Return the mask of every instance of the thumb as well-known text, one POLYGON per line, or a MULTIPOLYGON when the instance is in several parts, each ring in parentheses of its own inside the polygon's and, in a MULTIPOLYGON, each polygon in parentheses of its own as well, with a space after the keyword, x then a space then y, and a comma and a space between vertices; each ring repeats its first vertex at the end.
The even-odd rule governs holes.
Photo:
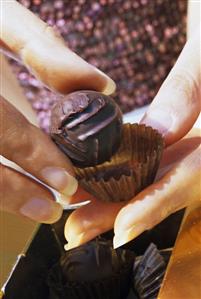
POLYGON ((184 136, 192 127, 200 112, 200 93, 201 89, 200 80, 201 75, 200 56, 200 32, 197 32, 186 44, 177 61, 173 68, 164 82, 155 98, 141 121, 143 123, 150 125, 161 132, 165 139, 166 145, 169 145, 175 142, 184 136))

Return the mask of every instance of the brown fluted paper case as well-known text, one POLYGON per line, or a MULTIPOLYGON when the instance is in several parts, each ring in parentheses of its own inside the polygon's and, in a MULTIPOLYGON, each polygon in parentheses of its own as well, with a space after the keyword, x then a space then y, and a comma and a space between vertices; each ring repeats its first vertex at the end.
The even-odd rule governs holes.
POLYGON ((132 267, 132 263, 124 265, 119 273, 115 273, 110 277, 106 279, 99 280, 87 282, 80 281, 78 282, 65 282, 61 279, 58 268, 58 265, 55 265, 52 269, 49 274, 48 280, 48 284, 50 288, 50 295, 49 299, 59 299, 63 298, 74 299, 86 299, 84 298, 92 299, 97 298, 95 299, 111 298, 115 299, 128 297, 127 296, 131 278, 132 267))
POLYGON ((112 156, 111 160, 95 166, 93 167, 79 168, 75 168, 76 175, 82 187, 97 198, 106 201, 116 202, 129 200, 138 193, 153 182, 161 159, 162 152, 164 145, 162 136, 155 130, 148 126, 136 124, 124 124, 123 126, 122 139, 121 144, 117 152, 112 156))

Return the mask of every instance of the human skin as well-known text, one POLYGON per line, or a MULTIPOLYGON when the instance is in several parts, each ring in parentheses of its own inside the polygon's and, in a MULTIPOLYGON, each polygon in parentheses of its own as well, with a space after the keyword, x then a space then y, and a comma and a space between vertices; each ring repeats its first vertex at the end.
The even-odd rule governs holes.
MULTIPOLYGON (((145 230, 150 228, 175 211, 200 199, 199 183, 200 179, 199 173, 200 169, 199 149, 200 135, 197 130, 192 132, 183 141, 182 139, 191 129, 200 111, 200 81, 199 40, 198 35, 190 39, 179 58, 141 122, 153 126, 163 134, 167 147, 165 151, 156 182, 140 193, 127 204, 106 204, 97 200, 80 188, 76 193, 77 183, 73 176, 73 171, 70 162, 42 132, 31 124, 13 107, 2 98, 0 102, 1 106, 1 133, 1 154, 16 163, 42 181, 67 196, 71 203, 82 200, 91 199, 90 204, 77 210, 69 217, 65 227, 65 235, 68 242, 68 248, 73 248, 114 227, 115 235, 114 242, 115 248, 134 238, 145 230)), ((1 44, 6 51, 17 57, 30 68, 46 85, 61 92, 69 92, 81 86, 88 88, 88 81, 92 84, 91 88, 110 94, 114 89, 114 83, 107 77, 89 65, 80 58, 65 48, 62 42, 58 42, 58 36, 54 36, 51 29, 40 23, 47 35, 41 42, 43 49, 58 43, 62 47, 57 49, 67 64, 63 66, 62 59, 53 63, 52 67, 56 67, 58 79, 61 71, 62 82, 67 82, 67 90, 62 90, 65 84, 51 85, 51 76, 41 76, 39 65, 47 69, 45 74, 52 71, 47 61, 42 59, 41 53, 32 48, 33 41, 29 42, 33 35, 27 34, 24 41, 19 35, 20 30, 14 33, 19 36, 19 42, 23 46, 23 50, 12 43, 13 31, 11 30, 16 24, 11 22, 9 27, 5 26, 4 37, 1 44), (36 62, 43 61, 44 64, 30 64, 30 51, 36 62), (86 76, 96 78, 96 80, 86 80, 86 76), (80 76, 74 76, 75 69, 80 76), (79 78, 85 78, 81 83, 79 78), (63 76, 65 70, 67 78, 63 76)), ((0 190, 3 195, 1 201, 1 207, 5 210, 26 216, 40 222, 50 223, 55 221, 60 217, 62 210, 60 206, 54 202, 52 194, 46 189, 29 178, 1 164, 1 178, 0 190)), ((19 7, 14 0, 9 2, 13 5, 19 7)), ((37 34, 36 41, 41 38, 37 34)), ((8 13, 13 13, 11 8, 8 13)))
POLYGON ((158 93, 140 123, 153 126, 163 135, 165 141, 166 147, 160 167, 157 180, 150 186, 141 192, 127 203, 113 203, 107 204, 99 201, 92 197, 90 204, 79 209, 71 214, 66 223, 65 230, 65 236, 68 242, 68 249, 75 247, 114 227, 114 246, 118 247, 128 242, 136 237, 144 231, 150 229, 172 213, 187 206, 196 201, 199 201, 201 196, 200 183, 201 179, 200 130, 191 130, 200 112, 201 89, 200 40, 200 32, 197 32, 186 44, 175 65, 161 87, 158 93), (183 140, 182 138, 188 133, 189 133, 183 140))
MULTIPOLYGON (((79 89, 90 89, 100 91, 106 94, 113 92, 115 88, 115 84, 110 78, 94 67, 86 62, 66 47, 63 40, 54 30, 17 2, 12 1, 1 1, 1 6, 2 10, 0 48, 6 54, 14 57, 19 60, 29 68, 46 86, 61 93, 67 93, 79 89)), ((8 66, 1 56, 1 82, 4 86, 1 85, 0 110, 0 136, 1 140, 0 155, 15 163, 36 178, 47 185, 60 192, 66 200, 76 192, 78 184, 74 176, 72 165, 68 159, 42 131, 32 124, 35 121, 33 116, 31 124, 7 99, 18 107, 23 110, 20 100, 21 94, 13 77, 9 75, 8 66), (16 91, 16 95, 12 91, 13 87, 16 91), (13 80, 13 85, 9 82, 13 80)), ((62 213, 62 207, 55 202, 53 194, 43 186, 37 182, 0 162, 0 170, 1 174, 0 179, 0 205, 1 209, 28 217, 39 222, 52 223, 59 219, 62 213)), ((31 114, 27 104, 25 109, 31 114)))

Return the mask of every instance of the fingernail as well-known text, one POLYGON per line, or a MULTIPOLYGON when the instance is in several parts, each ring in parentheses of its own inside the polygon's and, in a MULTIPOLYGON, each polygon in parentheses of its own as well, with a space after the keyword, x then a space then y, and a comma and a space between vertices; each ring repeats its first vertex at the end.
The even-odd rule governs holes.
POLYGON ((62 210, 61 206, 53 201, 39 198, 32 198, 24 204, 20 209, 19 211, 22 215, 32 219, 33 220, 40 222, 47 223, 51 223, 55 222, 60 218, 62 214, 62 210))
POLYGON ((127 243, 132 240, 138 236, 143 232, 146 230, 144 225, 136 225, 129 229, 124 231, 122 230, 121 232, 115 233, 114 240, 113 238, 113 243, 114 249, 115 249, 127 243))
POLYGON ((171 129, 174 125, 174 119, 175 119, 174 115, 170 113, 167 111, 160 109, 152 109, 146 113, 140 123, 142 123, 152 127, 153 128, 158 130, 163 136, 167 134, 167 132, 171 132, 171 129))
POLYGON ((72 235, 72 234, 67 238, 68 244, 65 245, 65 250, 69 250, 79 246, 91 240, 96 237, 96 236, 100 234, 100 229, 96 228, 94 228, 88 231, 84 232, 83 232, 77 235, 72 235))
POLYGON ((77 209, 77 208, 81 207, 90 203, 90 200, 82 201, 75 203, 71 203, 72 199, 72 197, 67 197, 62 194, 58 193, 59 192, 54 192, 55 200, 58 203, 62 206, 63 210, 77 209))
POLYGON ((63 209, 68 209, 69 205, 70 197, 68 197, 56 191, 56 192, 54 191, 53 193, 55 197, 55 201, 61 205, 63 209))
POLYGON ((64 247, 65 250, 69 250, 74 248, 82 244, 82 241, 84 233, 80 233, 82 234, 76 235, 72 238, 69 240, 67 240, 68 242, 64 247))
POLYGON ((109 95, 114 93, 116 89, 116 85, 114 81, 108 76, 100 70, 98 69, 95 70, 102 76, 105 77, 106 81, 106 85, 105 85, 103 90, 102 91, 104 94, 109 95))
POLYGON ((67 196, 72 196, 76 192, 78 187, 78 183, 76 179, 68 173, 65 169, 54 167, 45 167, 41 172, 42 175, 45 180, 50 186, 54 188, 61 193, 67 196))

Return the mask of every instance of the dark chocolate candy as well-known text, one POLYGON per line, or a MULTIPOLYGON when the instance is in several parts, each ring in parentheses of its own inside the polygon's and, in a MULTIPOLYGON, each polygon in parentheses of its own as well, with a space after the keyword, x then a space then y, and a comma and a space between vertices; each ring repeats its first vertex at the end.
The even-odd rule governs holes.
POLYGON ((51 270, 48 276, 48 280, 47 280, 50 292, 50 299, 104 299, 125 299, 128 295, 132 279, 132 272, 134 261, 134 253, 128 250, 120 249, 113 249, 111 241, 107 241, 104 239, 97 238, 97 239, 65 253, 60 260, 51 270))
POLYGON ((116 103, 109 97, 94 91, 77 91, 66 96, 54 106, 52 110, 50 134, 52 138, 64 153, 73 161, 74 165, 81 167, 92 166, 102 163, 110 159, 110 158, 119 147, 120 143, 122 128, 122 114, 116 103))
POLYGON ((103 240, 97 240, 88 243, 75 249, 69 251, 64 255, 62 257, 60 262, 63 274, 66 280, 67 281, 76 282, 83 281, 87 282, 105 279, 112 276, 117 273, 119 273, 125 265, 129 262, 134 259, 134 255, 130 251, 126 251, 121 249, 113 249, 111 243, 107 241, 103 240))

